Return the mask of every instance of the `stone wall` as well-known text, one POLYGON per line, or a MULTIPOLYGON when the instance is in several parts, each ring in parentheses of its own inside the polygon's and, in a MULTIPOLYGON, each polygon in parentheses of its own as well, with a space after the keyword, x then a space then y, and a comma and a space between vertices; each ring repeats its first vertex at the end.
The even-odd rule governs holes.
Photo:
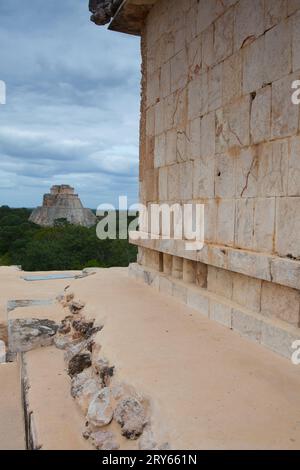
POLYGON ((205 248, 201 253, 193 254, 184 252, 178 243, 157 240, 147 242, 139 241, 139 263, 188 281, 196 283, 209 291, 243 305, 260 315, 282 320, 296 327, 300 325, 300 147, 299 106, 292 104, 292 82, 300 79, 300 0, 158 0, 148 15, 142 38, 143 72, 143 88, 141 132, 140 197, 142 203, 163 202, 197 202, 205 204, 205 248))

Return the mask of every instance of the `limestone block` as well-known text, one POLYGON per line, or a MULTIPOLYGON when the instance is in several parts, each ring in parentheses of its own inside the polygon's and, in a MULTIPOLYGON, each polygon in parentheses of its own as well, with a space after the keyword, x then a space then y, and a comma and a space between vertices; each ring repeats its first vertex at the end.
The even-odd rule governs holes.
POLYGON ((256 278, 271 281, 270 260, 265 254, 261 254, 253 253, 249 251, 241 250, 230 250, 226 260, 228 269, 229 269, 238 273, 247 275, 256 278))
POLYGON ((270 323, 266 323, 262 322, 262 331, 261 344, 266 347, 290 360, 295 350, 291 348, 295 340, 299 340, 299 329, 291 328, 283 329, 281 325, 278 325, 270 323))
POLYGON ((208 266, 207 285, 207 289, 215 294, 220 295, 228 299, 232 299, 233 289, 233 273, 229 271, 211 266, 208 266))
POLYGON ((176 256, 173 256, 172 265, 172 277, 175 279, 182 279, 183 277, 183 258, 180 258, 176 256))
POLYGON ((163 64, 161 68, 160 75, 160 97, 163 98, 167 97, 171 92, 171 69, 170 62, 166 62, 168 63, 163 64))
POLYGON ((256 144, 270 139, 271 125, 271 86, 268 86, 258 91, 252 102, 251 113, 251 121, 250 125, 251 139, 252 143, 256 144))
POLYGON ((247 0, 240 0, 237 5, 236 11, 235 26, 235 49, 237 50, 241 48, 246 42, 258 37, 262 35, 264 31, 264 0, 253 0, 250 2, 247 0))
POLYGON ((234 234, 235 212, 235 201, 231 199, 225 199, 218 202, 217 217, 217 233, 216 235, 217 243, 229 246, 233 246, 234 242, 234 234))
POLYGON ((225 304, 217 302, 218 301, 211 300, 210 303, 210 319, 215 321, 229 328, 233 327, 232 326, 232 308, 229 306, 225 304))
POLYGON ((157 290, 159 290, 159 286, 160 282, 159 277, 160 277, 158 272, 148 271, 150 270, 145 270, 144 273, 144 282, 149 286, 157 290))
POLYGON ((172 282, 168 277, 160 276, 159 281, 159 291, 163 294, 172 296, 173 294, 173 286, 172 282))
POLYGON ((147 201, 149 202, 149 201, 153 202, 157 201, 158 195, 158 172, 155 168, 154 170, 147 170, 146 169, 144 178, 145 188, 145 196, 147 201))
POLYGON ((285 20, 266 33, 265 38, 264 59, 265 65, 264 72, 265 70, 265 75, 264 79, 265 83, 270 83, 279 79, 292 72, 292 57, 291 53, 292 35, 292 26, 290 20, 285 20))
POLYGON ((300 259, 300 239, 299 235, 300 231, 300 197, 293 197, 291 198, 278 198, 276 204, 276 252, 278 252, 279 256, 285 257, 287 256, 300 259))
POLYGON ((174 96, 175 96, 175 100, 173 103, 172 127, 179 128, 183 128, 187 125, 188 105, 187 92, 186 88, 183 90, 181 90, 177 92, 174 96))
POLYGON ((183 280, 184 282, 194 284, 196 280, 196 262, 186 259, 184 259, 183 262, 183 280))
POLYGON ((166 134, 166 152, 165 157, 166 165, 170 165, 176 162, 177 160, 176 156, 177 148, 177 134, 176 130, 168 130, 166 134))
POLYGON ((147 107, 149 107, 157 103, 159 99, 160 93, 160 78, 159 71, 155 72, 149 76, 149 78, 147 82, 147 107))
POLYGON ((236 159, 231 153, 227 152, 216 156, 215 163, 215 196, 222 198, 230 198, 235 196, 235 175, 236 167, 235 163, 236 159))
POLYGON ((168 96, 164 99, 163 100, 163 119, 164 121, 163 126, 166 131, 171 130, 174 126, 174 118, 175 110, 176 98, 177 94, 175 93, 168 96))
POLYGON ((253 146, 248 148, 241 149, 241 150, 236 159, 236 193, 237 197, 257 197, 258 166, 258 161, 257 148, 253 146))
POLYGON ((209 100, 208 107, 208 111, 214 111, 222 106, 222 74, 223 68, 221 63, 208 71, 208 102, 209 100))
POLYGON ((155 139, 154 158, 154 167, 157 168, 163 167, 165 164, 165 159, 166 139, 166 134, 164 133, 158 136, 157 135, 155 139))
POLYGON ((208 268, 207 264, 206 264, 198 262, 196 263, 195 282, 197 286, 202 288, 205 289, 207 288, 207 274, 208 268))
POLYGON ((185 27, 183 27, 176 31, 176 32, 174 36, 174 54, 176 54, 181 51, 186 47, 186 40, 185 27))
POLYGON ((250 142, 250 96, 246 96, 225 107, 220 111, 216 113, 216 152, 221 153, 233 147, 239 147, 248 146, 250 142))
POLYGON ((287 139, 286 140, 263 144, 259 149, 258 182, 258 195, 264 197, 281 196, 287 195, 288 187, 288 172, 289 148, 287 139))
POLYGON ((167 201, 168 197, 168 171, 167 167, 165 167, 159 169, 159 200, 160 202, 164 202, 167 201))
POLYGON ((290 287, 300 290, 300 262, 281 258, 277 257, 272 259, 271 266, 271 270, 273 282, 290 287))
POLYGON ((298 80, 300 77, 300 72, 297 76, 297 74, 287 76, 282 79, 277 81, 272 84, 272 130, 271 132, 272 138, 277 138, 289 136, 297 134, 299 117, 299 106, 293 104, 291 100, 293 90, 292 89, 292 84, 294 80, 298 80))
POLYGON ((244 306, 256 312, 260 312, 261 285, 263 281, 250 277, 236 273, 233 273, 233 295, 232 300, 240 305, 244 306))
POLYGON ((209 70, 208 72, 204 72, 199 78, 201 80, 200 97, 200 116, 204 116, 204 114, 208 113, 209 109, 209 99, 211 95, 212 97, 212 86, 210 83, 209 70), (209 95, 209 92, 209 88, 211 88, 211 91, 209 95))
POLYGON ((272 318, 276 317, 294 326, 298 327, 300 324, 300 291, 268 282, 262 282, 261 309, 262 314, 272 318))
POLYGON ((197 77, 190 81, 188 85, 188 120, 192 120, 200 116, 201 105, 200 101, 201 97, 200 92, 201 94, 201 88, 202 78, 201 76, 197 77))
POLYGON ((195 199, 200 198, 214 198, 214 157, 210 156, 211 157, 202 157, 194 161, 193 174, 193 196, 195 199))
POLYGON ((198 33, 202 32, 224 11, 224 7, 222 6, 222 2, 218 2, 217 0, 210 0, 208 3, 207 0, 199 0, 198 15, 198 20, 197 27, 198 33))
POLYGON ((288 191, 289 196, 300 196, 300 136, 291 138, 291 153, 289 162, 288 191))
POLYGON ((201 146, 201 158, 212 157, 215 155, 215 112, 210 113, 205 115, 201 120, 201 140, 200 138, 201 146))
POLYGON ((164 274, 169 275, 173 274, 172 273, 172 255, 171 255, 164 253, 163 256, 163 270, 164 274))
MULTIPOLYGON (((201 36, 198 36, 193 39, 188 45, 188 56, 189 76, 189 80, 190 80, 194 79, 200 75, 202 68, 202 45, 201 36)), ((186 34, 190 33, 189 32, 186 28, 186 34)))
POLYGON ((202 71, 206 71, 214 65, 215 65, 216 61, 215 57, 214 40, 214 27, 215 26, 211 25, 202 33, 202 71))
POLYGON ((300 11, 298 11, 298 13, 294 16, 292 20, 293 22, 293 35, 292 52, 293 66, 293 70, 294 72, 299 70, 300 68, 300 11))
POLYGON ((178 163, 187 162, 190 158, 189 151, 190 153, 190 146, 189 137, 185 129, 177 129, 176 153, 176 159, 178 163))
POLYGON ((234 19, 234 10, 230 9, 222 16, 215 22, 215 35, 214 39, 215 57, 217 62, 223 61, 233 53, 233 41, 234 19))
POLYGON ((238 199, 236 202, 236 212, 235 235, 235 246, 239 248, 252 250, 253 248, 254 220, 254 198, 245 198, 243 199, 238 199))
POLYGON ((276 202, 275 198, 255 198, 254 219, 254 226, 253 249, 256 251, 271 253, 274 251, 275 223, 275 212, 276 202))
POLYGON ((186 50, 184 49, 174 56, 171 60, 171 92, 174 92, 180 89, 184 88, 187 83, 188 73, 187 57, 186 50))
POLYGON ((145 252, 145 258, 146 266, 158 272, 160 271, 160 252, 154 250, 148 249, 145 252))
POLYGON ((176 164, 173 165, 168 167, 168 200, 171 201, 177 201, 177 203, 179 199, 180 187, 180 182, 179 178, 180 178, 179 170, 179 166, 176 164))
POLYGON ((287 15, 287 1, 285 0, 265 0, 265 30, 269 30, 270 29, 284 19, 287 15))
POLYGON ((300 9, 300 0, 288 0, 288 15, 290 15, 294 13, 296 11, 300 9))
POLYGON ((200 143, 201 143, 200 135, 201 129, 201 122, 200 117, 190 121, 189 126, 189 138, 190 156, 192 160, 194 160, 200 157, 201 151, 200 143))
POLYGON ((185 23, 186 29, 185 27, 186 41, 187 43, 191 43, 196 37, 198 33, 197 28, 198 5, 198 4, 199 3, 195 2, 193 3, 189 9, 186 14, 186 25, 185 23))
POLYGON ((243 336, 253 341, 257 342, 261 342, 262 328, 262 322, 258 316, 252 315, 241 310, 233 309, 232 316, 232 330, 239 332, 243 336))
POLYGON ((260 89, 264 83, 264 49, 265 43, 264 36, 262 36, 256 40, 243 49, 243 93, 250 93, 260 89))
POLYGON ((201 289, 189 288, 188 287, 187 294, 187 305, 206 317, 209 317, 209 298, 205 294, 205 290, 204 293, 201 289))
POLYGON ((156 136, 162 134, 165 130, 164 110, 164 102, 158 102, 155 106, 155 134, 156 136))
POLYGON ((236 99, 240 97, 242 92, 242 58, 241 53, 236 53, 223 62, 222 83, 222 100, 224 106, 236 99))
POLYGON ((172 287, 172 296, 181 302, 185 304, 187 303, 187 286, 177 282, 173 282, 172 287))
POLYGON ((180 189, 179 193, 181 202, 182 201, 186 201, 187 202, 192 199, 193 195, 193 162, 189 161, 187 161, 187 162, 179 164, 179 181, 180 189))
POLYGON ((147 137, 151 137, 155 135, 155 109, 153 105, 152 107, 148 108, 146 112, 146 133, 147 137))
POLYGON ((216 242, 217 236, 217 221, 218 205, 216 200, 214 199, 210 199, 205 201, 204 213, 205 219, 205 238, 206 242, 208 242, 212 243, 216 242))

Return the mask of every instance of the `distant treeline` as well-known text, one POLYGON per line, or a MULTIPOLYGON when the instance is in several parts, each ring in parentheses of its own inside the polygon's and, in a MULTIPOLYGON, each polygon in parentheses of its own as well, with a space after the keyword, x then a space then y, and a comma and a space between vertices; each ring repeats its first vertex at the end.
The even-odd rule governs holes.
POLYGON ((88 228, 72 225, 63 220, 58 220, 54 227, 40 227, 28 221, 31 211, 30 209, 13 209, 3 205, 0 209, 0 265, 21 265, 24 270, 29 271, 58 270, 80 270, 86 267, 125 267, 136 260, 137 248, 129 244, 128 240, 99 240, 96 235, 96 227, 88 228))

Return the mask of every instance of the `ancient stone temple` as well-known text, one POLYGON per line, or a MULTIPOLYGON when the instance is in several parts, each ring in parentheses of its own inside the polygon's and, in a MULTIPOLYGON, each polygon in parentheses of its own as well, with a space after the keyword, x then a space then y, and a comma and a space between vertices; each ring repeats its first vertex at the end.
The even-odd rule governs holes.
POLYGON ((42 207, 39 207, 32 212, 29 220, 32 222, 42 226, 53 226, 57 220, 66 220, 70 223, 76 225, 80 225, 88 227, 95 225, 97 220, 96 217, 90 209, 84 208, 78 196, 75 192, 73 188, 68 185, 56 185, 51 188, 51 193, 44 195, 42 207))
POLYGON ((140 199, 143 204, 200 202, 205 205, 205 245, 203 250, 187 252, 181 240, 166 240, 161 236, 156 239, 134 241, 139 247, 138 264, 131 267, 131 275, 144 279, 160 291, 169 293, 208 317, 287 357, 291 357, 293 340, 300 335, 300 160, 299 104, 291 99, 300 76, 300 0, 138 0, 118 2, 96 0, 91 2, 92 20, 98 24, 109 23, 110 30, 141 36, 142 64, 142 92, 140 142, 140 199))

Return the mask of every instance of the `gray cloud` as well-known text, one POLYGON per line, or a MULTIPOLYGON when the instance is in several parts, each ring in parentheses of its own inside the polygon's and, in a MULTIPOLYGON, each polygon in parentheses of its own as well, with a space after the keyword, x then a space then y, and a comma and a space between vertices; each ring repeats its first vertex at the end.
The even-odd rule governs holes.
POLYGON ((67 183, 74 185, 87 206, 94 207, 103 202, 115 203, 118 194, 127 194, 131 203, 137 200, 139 93, 140 68, 139 39, 107 31, 90 23, 86 0, 46 0, 31 0, 25 4, 20 0, 11 0, 0 4, 1 25, 0 30, 0 79, 7 83, 7 104, 0 107, 0 204, 32 207, 40 203, 42 195, 52 184, 67 183))

